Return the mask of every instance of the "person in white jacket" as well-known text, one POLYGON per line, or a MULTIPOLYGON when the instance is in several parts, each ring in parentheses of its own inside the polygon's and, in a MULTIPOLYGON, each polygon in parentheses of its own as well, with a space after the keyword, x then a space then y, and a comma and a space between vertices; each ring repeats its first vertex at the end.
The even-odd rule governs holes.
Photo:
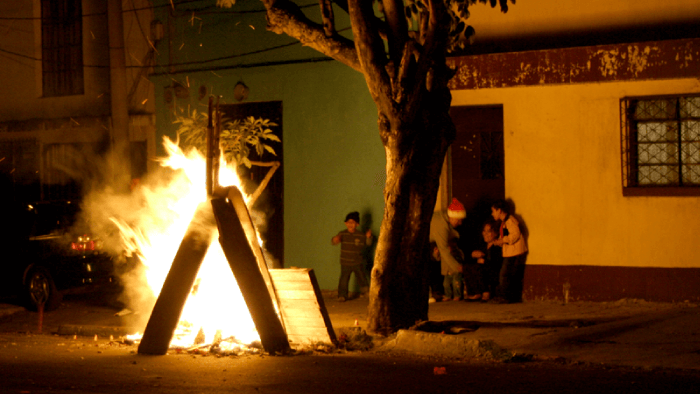
POLYGON ((499 238, 494 244, 502 247, 503 261, 499 277, 500 297, 493 300, 494 302, 509 303, 516 303, 522 301, 522 295, 525 266, 528 249, 525 238, 522 234, 518 221, 510 212, 509 204, 504 200, 499 200, 494 203, 491 208, 493 219, 500 221, 499 238))

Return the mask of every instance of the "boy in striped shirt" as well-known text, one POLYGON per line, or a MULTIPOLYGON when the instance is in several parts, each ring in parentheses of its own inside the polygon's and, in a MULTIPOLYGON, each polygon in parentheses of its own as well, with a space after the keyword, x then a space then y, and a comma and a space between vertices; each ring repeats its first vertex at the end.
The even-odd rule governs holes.
POLYGON ((369 288, 369 284, 365 273, 364 260, 362 253, 366 247, 372 245, 373 239, 371 229, 363 233, 357 229, 360 223, 359 212, 352 212, 346 215, 345 221, 346 229, 341 231, 331 239, 333 245, 341 244, 341 252, 340 256, 341 272, 338 289, 338 301, 343 302, 348 299, 348 286, 351 274, 354 273, 359 284, 362 295, 367 292, 369 288))

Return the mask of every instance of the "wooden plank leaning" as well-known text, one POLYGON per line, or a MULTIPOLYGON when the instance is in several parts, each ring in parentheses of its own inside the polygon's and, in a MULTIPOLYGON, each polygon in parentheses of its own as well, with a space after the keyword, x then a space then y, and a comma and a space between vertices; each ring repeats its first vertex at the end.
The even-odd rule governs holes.
POLYGON ((253 224, 239 190, 235 187, 229 187, 226 197, 213 198, 211 202, 219 231, 219 242, 232 270, 260 337, 263 348, 270 353, 284 353, 291 350, 286 332, 278 315, 276 305, 276 297, 263 255, 258 243, 253 224))
POLYGON ((166 354, 180 318, 183 309, 215 232, 215 223, 210 202, 204 202, 199 205, 180 245, 153 309, 138 348, 138 354, 162 355, 166 354))

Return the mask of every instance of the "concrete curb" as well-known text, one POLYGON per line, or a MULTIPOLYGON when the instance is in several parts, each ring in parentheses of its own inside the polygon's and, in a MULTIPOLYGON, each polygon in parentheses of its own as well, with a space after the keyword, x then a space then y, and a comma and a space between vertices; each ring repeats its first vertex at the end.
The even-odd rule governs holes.
POLYGON ((26 309, 23 307, 13 305, 5 304, 0 304, 0 317, 11 315, 18 312, 23 311, 26 309))
POLYGON ((401 351, 408 352, 419 355, 436 356, 451 358, 481 358, 492 359, 500 361, 506 361, 513 358, 513 353, 501 347, 491 340, 485 340, 469 339, 456 335, 441 334, 410 330, 399 330, 395 338, 385 343, 380 350, 391 351, 401 351))
POLYGON ((127 327, 109 326, 79 325, 62 325, 58 327, 56 334, 61 335, 76 335, 92 337, 96 335, 99 337, 108 337, 111 335, 115 337, 124 336, 131 334, 127 327))

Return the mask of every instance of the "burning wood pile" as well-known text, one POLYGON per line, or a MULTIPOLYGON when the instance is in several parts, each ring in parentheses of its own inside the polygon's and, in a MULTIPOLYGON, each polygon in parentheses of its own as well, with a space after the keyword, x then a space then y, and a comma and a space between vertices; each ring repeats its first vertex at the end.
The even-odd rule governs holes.
MULTIPOLYGON (((181 241, 158 296, 138 347, 139 354, 163 355, 171 348, 179 352, 204 352, 223 355, 249 354, 264 351, 271 354, 291 353, 292 345, 296 348, 316 344, 322 347, 334 345, 336 339, 312 270, 269 270, 244 197, 236 186, 219 186, 220 156, 219 141, 220 115, 215 125, 212 121, 213 104, 210 98, 206 164, 206 201, 199 203, 181 241), (237 335, 223 334, 221 330, 206 334, 203 329, 180 323, 181 317, 190 295, 199 291, 198 274, 205 258, 211 253, 210 248, 216 235, 224 258, 228 263, 259 337, 259 341, 244 340, 237 335), (179 334, 191 338, 196 330, 193 343, 178 344, 179 334)), ((229 299, 219 299, 208 313, 229 316, 235 323, 238 311, 229 309, 229 299)))
MULTIPOLYGON (((261 354, 264 350, 263 346, 258 340, 247 344, 233 336, 225 338, 221 338, 221 331, 217 331, 213 338, 208 342, 202 329, 197 334, 193 345, 185 347, 186 346, 171 345, 169 348, 177 353, 200 354, 209 354, 221 356, 233 356, 254 355, 261 354)), ((177 335, 174 342, 177 342, 177 335)))

